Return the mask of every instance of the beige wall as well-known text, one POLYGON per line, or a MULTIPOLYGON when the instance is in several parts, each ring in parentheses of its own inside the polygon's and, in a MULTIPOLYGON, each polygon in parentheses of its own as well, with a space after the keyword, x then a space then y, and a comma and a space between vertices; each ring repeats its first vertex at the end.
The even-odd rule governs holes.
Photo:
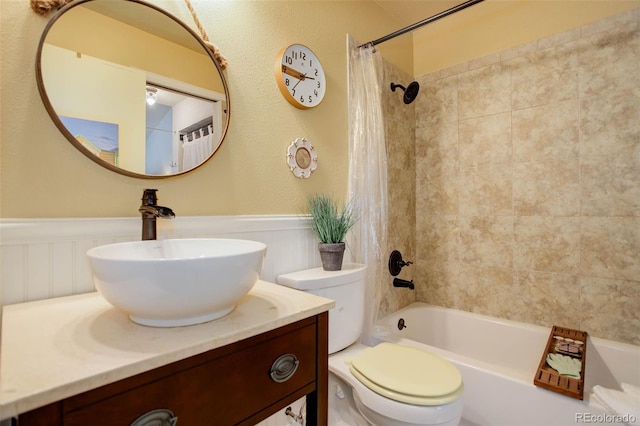
POLYGON ((420 75, 484 56, 539 39, 617 14, 640 6, 639 0, 551 0, 520 0, 514 1, 494 0, 485 1, 423 27, 413 32, 414 56, 414 75, 420 75))
MULTIPOLYGON (((345 34, 350 33, 363 43, 396 30, 401 26, 374 3, 360 1, 262 1, 192 2, 208 35, 231 63, 225 74, 231 95, 231 123, 225 143, 212 160, 194 172, 184 176, 160 180, 135 179, 119 175, 98 166, 86 158, 61 136, 46 113, 36 87, 34 67, 37 44, 48 19, 33 14, 25 1, 0 1, 2 27, 2 69, 0 74, 2 91, 0 173, 0 217, 67 217, 134 216, 141 190, 146 187, 159 188, 160 201, 174 208, 178 215, 298 213, 306 194, 321 191, 344 195, 347 183, 347 121, 345 34), (296 110, 283 100, 274 81, 273 66, 275 55, 283 46, 298 42, 309 45, 323 61, 330 88, 322 104, 311 111, 296 110), (286 146, 297 137, 309 137, 319 154, 319 167, 310 180, 294 179, 284 162, 286 146)), ((405 72, 418 74, 492 51, 501 48, 497 40, 511 39, 500 25, 483 25, 473 33, 473 49, 464 52, 451 40, 467 38, 470 26, 457 24, 467 11, 477 10, 476 25, 487 18, 494 24, 491 8, 496 6, 489 1, 425 27, 426 36, 415 34, 416 54, 411 54, 411 37, 400 37, 379 46, 386 60, 405 72)), ((606 11, 599 7, 603 2, 582 2, 554 17, 554 29, 573 25, 579 10, 595 10, 587 18, 614 12, 638 2, 606 2, 606 11)), ((183 2, 178 0, 152 0, 193 27, 192 20, 183 2)), ((500 2, 505 9, 496 15, 507 19, 510 13, 522 15, 510 2, 500 2)), ((529 12, 555 2, 528 2, 529 12)), ((541 26, 537 24, 519 26, 525 34, 541 26)))
MULTIPOLYGON (((365 42, 395 30, 400 26, 374 3, 357 1, 192 1, 205 30, 229 61, 229 68, 225 72, 231 96, 231 122, 227 138, 213 159, 193 173, 163 180, 147 180, 125 177, 98 166, 75 149, 58 131, 48 116, 37 91, 34 67, 37 44, 48 19, 33 14, 27 1, 0 1, 2 28, 1 113, 0 218, 136 216, 142 189, 146 187, 158 188, 160 202, 171 207, 180 215, 255 214, 298 214, 301 210, 306 194, 321 191, 345 195, 347 184, 347 140, 346 33, 365 42), (303 111, 290 106, 279 93, 273 74, 275 58, 281 48, 292 43, 305 43, 322 59, 329 87, 323 103, 313 110, 303 111), (286 148, 296 137, 305 137, 312 141, 318 153, 319 167, 310 179, 302 180, 294 177, 285 165, 286 148)), ((411 71, 411 46, 403 40, 381 47, 387 58, 411 71)), ((193 21, 182 0, 153 0, 154 4, 163 7, 193 27, 193 21)))
POLYGON ((547 326, 558 325, 587 330, 591 335, 640 345, 640 92, 640 25, 640 9, 419 77, 423 87, 416 104, 416 217, 418 300, 440 305, 547 326))

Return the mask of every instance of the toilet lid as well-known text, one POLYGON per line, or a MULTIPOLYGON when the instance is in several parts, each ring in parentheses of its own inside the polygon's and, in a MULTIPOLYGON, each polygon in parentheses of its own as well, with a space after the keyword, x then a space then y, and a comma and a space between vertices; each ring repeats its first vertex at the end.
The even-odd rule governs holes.
POLYGON ((393 400, 418 405, 440 405, 452 402, 462 394, 463 390, 462 377, 455 366, 443 358, 435 354, 412 347, 385 342, 366 349, 349 361, 351 373, 362 383, 373 391, 393 400))

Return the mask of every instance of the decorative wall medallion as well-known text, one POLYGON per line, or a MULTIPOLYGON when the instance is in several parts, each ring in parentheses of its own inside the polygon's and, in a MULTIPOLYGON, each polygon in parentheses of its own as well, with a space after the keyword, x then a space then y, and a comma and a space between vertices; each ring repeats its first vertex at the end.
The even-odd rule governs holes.
POLYGON ((289 145, 287 153, 287 163, 290 169, 295 176, 301 178, 309 178, 311 174, 317 167, 317 155, 314 148, 308 140, 304 138, 297 138, 289 145))

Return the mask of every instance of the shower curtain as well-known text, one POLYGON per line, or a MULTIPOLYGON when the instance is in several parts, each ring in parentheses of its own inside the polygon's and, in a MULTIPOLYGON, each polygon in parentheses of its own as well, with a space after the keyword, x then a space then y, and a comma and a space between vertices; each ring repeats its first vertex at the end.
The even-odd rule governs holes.
POLYGON ((208 158, 208 157, 213 151, 212 130, 213 132, 212 126, 208 126, 208 133, 204 134, 204 129, 200 129, 193 132, 191 141, 188 140, 188 135, 186 135, 182 145, 183 151, 183 170, 188 170, 198 165, 208 158))
POLYGON ((350 233, 350 247, 354 261, 368 265, 365 295, 365 307, 364 330, 361 341, 366 344, 372 344, 372 338, 380 300, 378 283, 383 276, 384 258, 387 242, 387 161, 382 104, 383 65, 381 54, 371 45, 360 48, 355 40, 348 35, 347 40, 348 47, 349 151, 349 196, 358 208, 360 218, 350 233))

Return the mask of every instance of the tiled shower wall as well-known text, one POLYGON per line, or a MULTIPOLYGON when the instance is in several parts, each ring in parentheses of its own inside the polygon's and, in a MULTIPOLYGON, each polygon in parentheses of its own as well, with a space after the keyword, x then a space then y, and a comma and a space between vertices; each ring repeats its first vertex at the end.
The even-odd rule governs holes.
POLYGON ((624 14, 464 64, 419 77, 421 91, 416 104, 416 255, 417 299, 428 303, 546 326, 561 325, 588 331, 591 335, 640 345, 640 33, 638 24, 640 8, 624 14))
MULTIPOLYGON (((413 261, 415 254, 415 188, 415 101, 408 105, 404 104, 402 90, 391 91, 390 86, 392 82, 406 87, 412 81, 412 77, 385 61, 384 70, 384 81, 382 85, 382 98, 387 156, 388 183, 388 220, 387 224, 388 234, 387 249, 383 255, 384 271, 378 283, 378 318, 382 318, 415 301, 416 296, 415 291, 403 288, 392 287, 393 278, 388 271, 388 257, 392 250, 399 250, 405 261, 413 261)), ((411 281, 415 276, 415 267, 405 267, 397 277, 411 281)))

